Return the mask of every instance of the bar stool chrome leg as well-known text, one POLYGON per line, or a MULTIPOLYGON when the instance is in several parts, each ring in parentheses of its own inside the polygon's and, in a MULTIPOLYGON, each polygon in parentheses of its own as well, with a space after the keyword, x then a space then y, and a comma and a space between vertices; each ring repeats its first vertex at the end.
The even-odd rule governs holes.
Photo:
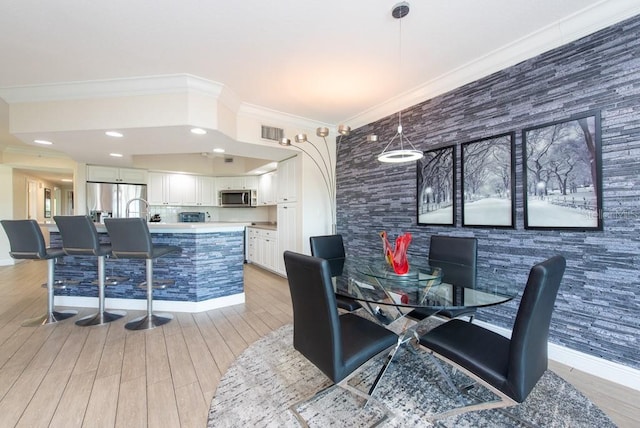
POLYGON ((153 314, 153 259, 148 258, 146 261, 147 308, 147 314, 141 317, 136 318, 125 325, 125 328, 129 330, 141 330, 152 329, 170 322, 173 318, 173 315, 164 313, 160 314, 153 314))
POLYGON ((72 310, 54 311, 54 267, 55 259, 51 258, 46 260, 48 265, 47 280, 48 310, 46 314, 38 317, 26 320, 20 324, 21 326, 28 327, 51 324, 67 319, 76 315, 78 311, 72 310))
POLYGON ((127 314, 123 311, 111 311, 109 312, 105 311, 105 256, 98 256, 98 312, 94 314, 84 317, 76 321, 76 325, 83 326, 103 325, 121 318, 127 314))

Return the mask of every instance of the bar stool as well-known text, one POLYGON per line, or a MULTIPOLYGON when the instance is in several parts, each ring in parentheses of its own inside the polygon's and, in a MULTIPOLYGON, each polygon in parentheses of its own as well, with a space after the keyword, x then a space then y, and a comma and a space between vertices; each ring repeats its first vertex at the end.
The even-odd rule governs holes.
POLYGON ((2 220, 0 222, 4 228, 10 242, 10 256, 15 259, 47 260, 48 265, 47 280, 48 302, 48 310, 46 314, 23 322, 22 326, 33 326, 50 324, 58 322, 76 315, 77 311, 72 310, 54 311, 54 267, 55 259, 64 255, 63 249, 58 249, 46 248, 44 237, 40 228, 35 220, 2 220))
POLYGON ((111 254, 111 245, 100 244, 98 233, 94 224, 89 216, 85 215, 78 215, 76 216, 53 216, 60 232, 63 244, 63 250, 66 255, 77 256, 97 256, 98 268, 98 312, 82 318, 76 321, 76 325, 82 326, 103 325, 121 318, 127 314, 123 311, 105 311, 105 257, 111 254))
POLYGON ((152 309, 153 299, 153 263, 155 259, 174 252, 183 251, 179 246, 157 246, 153 245, 147 222, 142 218, 106 218, 105 225, 111 240, 112 257, 122 259, 146 259, 146 265, 147 314, 131 321, 124 326, 130 330, 140 330, 151 329, 169 322, 174 318, 171 314, 154 314, 152 309))

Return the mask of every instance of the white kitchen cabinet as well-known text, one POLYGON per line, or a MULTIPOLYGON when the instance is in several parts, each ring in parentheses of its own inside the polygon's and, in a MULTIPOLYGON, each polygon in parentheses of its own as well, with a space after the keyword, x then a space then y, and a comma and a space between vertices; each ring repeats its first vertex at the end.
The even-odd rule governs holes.
POLYGON ((169 184, 167 198, 170 205, 180 205, 193 206, 197 205, 197 201, 196 176, 184 174, 169 174, 169 184))
POLYGON ((201 206, 217 206, 216 188, 215 185, 216 181, 214 177, 200 176, 196 176, 196 186, 197 196, 196 205, 201 206))
POLYGON ((248 228, 248 261, 255 264, 270 270, 274 272, 278 272, 278 236, 277 231, 255 228, 248 228))
POLYGON ((257 176, 245 176, 244 179, 244 185, 243 190, 256 190, 258 189, 259 181, 259 177, 257 176))
POLYGON ((148 176, 147 197, 148 201, 150 205, 166 205, 168 204, 165 191, 165 188, 168 187, 168 179, 167 174, 154 172, 149 172, 148 176))
POLYGON ((277 198, 277 203, 285 203, 297 201, 298 185, 298 180, 300 180, 300 175, 298 165, 298 158, 297 156, 278 163, 276 186, 277 198))
POLYGON ((218 190, 244 190, 245 181, 244 177, 218 177, 216 181, 216 186, 218 190))
POLYGON ((148 178, 148 200, 150 205, 200 206, 215 206, 215 177, 198 176, 185 174, 178 174, 154 172, 150 172, 148 178))
POLYGON ((254 228, 247 228, 247 261, 253 263, 257 263, 257 249, 258 229, 254 228))
POLYGON ((223 190, 258 190, 258 181, 259 181, 257 176, 238 176, 236 177, 217 177, 216 182, 216 186, 218 191, 223 190))
POLYGON ((258 206, 265 206, 276 205, 276 186, 277 174, 274 172, 264 174, 259 177, 258 192, 258 206))
POLYGON ((286 270, 284 264, 283 254, 286 250, 300 252, 298 245, 299 238, 298 212, 298 203, 282 203, 278 204, 277 211, 278 237, 278 247, 277 268, 277 272, 286 276, 286 270))
POLYGON ((109 167, 107 166, 87 165, 87 181, 96 182, 124 183, 135 184, 147 184, 147 171, 142 169, 109 167))

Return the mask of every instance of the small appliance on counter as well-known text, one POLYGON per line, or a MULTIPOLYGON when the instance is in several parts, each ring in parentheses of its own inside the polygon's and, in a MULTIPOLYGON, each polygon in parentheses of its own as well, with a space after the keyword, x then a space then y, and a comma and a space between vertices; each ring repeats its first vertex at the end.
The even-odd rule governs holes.
POLYGON ((181 222, 205 222, 205 213, 203 212, 180 212, 178 215, 178 221, 181 222))
POLYGON ((161 222, 161 218, 159 214, 154 214, 154 215, 150 217, 149 222, 161 222))

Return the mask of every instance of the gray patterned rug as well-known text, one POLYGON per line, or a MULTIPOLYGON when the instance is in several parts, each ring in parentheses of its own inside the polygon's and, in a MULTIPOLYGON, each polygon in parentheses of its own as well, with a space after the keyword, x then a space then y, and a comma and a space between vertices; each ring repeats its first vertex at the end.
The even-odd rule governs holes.
MULTIPOLYGON (((331 384, 327 377, 292 347, 292 325, 286 325, 257 341, 242 353, 221 379, 209 411, 208 427, 297 427, 302 426, 289 407, 303 400, 307 400, 295 407, 310 427, 338 426, 343 427, 363 427, 376 425, 382 427, 532 427, 610 427, 615 426, 605 414, 572 386, 550 371, 546 372, 523 404, 500 410, 484 410, 451 417, 441 420, 434 425, 425 419, 428 415, 458 407, 459 394, 453 394, 444 382, 431 356, 420 350, 414 352, 406 347, 399 352, 375 392, 378 403, 369 403, 365 408, 361 398, 347 389, 335 387, 313 396, 331 384)), ((378 356, 365 365, 349 382, 350 386, 366 391, 380 368, 384 356, 378 356)), ((469 383, 467 378, 459 372, 453 373, 447 365, 441 365, 459 386, 469 383)), ((483 396, 491 393, 481 388, 476 394, 483 396)))

